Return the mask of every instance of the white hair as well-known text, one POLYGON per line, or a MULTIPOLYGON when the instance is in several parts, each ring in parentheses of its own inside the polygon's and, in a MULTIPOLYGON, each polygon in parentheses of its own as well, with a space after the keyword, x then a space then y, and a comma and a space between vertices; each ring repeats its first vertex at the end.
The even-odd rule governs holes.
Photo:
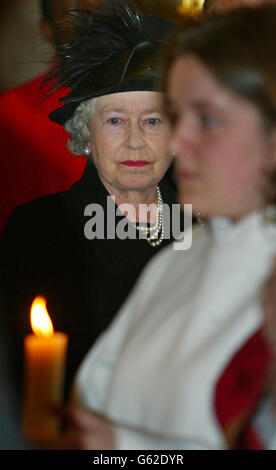
POLYGON ((85 154, 90 135, 89 127, 89 123, 95 111, 97 98, 93 98, 83 102, 78 106, 73 115, 64 125, 65 130, 69 133, 70 137, 67 146, 70 151, 75 155, 81 155, 85 154))

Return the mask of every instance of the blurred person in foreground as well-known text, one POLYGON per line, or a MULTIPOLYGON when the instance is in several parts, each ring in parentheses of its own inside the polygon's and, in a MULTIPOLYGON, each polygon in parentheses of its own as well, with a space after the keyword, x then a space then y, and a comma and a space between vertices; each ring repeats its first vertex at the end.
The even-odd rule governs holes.
MULTIPOLYGON (((174 24, 165 18, 141 14, 133 2, 108 0, 103 2, 93 12, 77 11, 71 14, 71 40, 60 46, 57 67, 54 72, 57 87, 65 85, 71 89, 62 100, 64 105, 51 112, 51 119, 67 129, 70 136, 69 145, 74 154, 87 156, 87 167, 82 178, 67 191, 40 198, 16 209, 10 218, 0 240, 0 272, 9 328, 14 340, 17 362, 22 356, 22 339, 29 330, 29 310, 34 297, 41 295, 46 298, 47 307, 55 328, 68 334, 69 342, 66 392, 71 385, 71 380, 79 363, 102 331, 107 327, 130 291, 142 269, 158 250, 170 242, 172 231, 163 215, 163 203, 171 207, 175 200, 175 191, 165 175, 173 159, 166 146, 170 127, 163 111, 159 60, 163 49, 175 28, 174 24), (136 214, 130 214, 123 204, 131 205, 136 214), (139 212, 141 205, 145 212, 139 212)), ((21 378, 21 366, 17 364, 18 377, 21 378)))
MULTIPOLYGON (((1 157, 0 170, 0 197, 1 201, 0 222, 0 234, 12 210, 17 206, 42 195, 67 189, 81 177, 87 159, 74 157, 66 147, 67 136, 65 131, 48 119, 48 115, 51 110, 58 106, 60 97, 65 94, 60 90, 48 97, 46 88, 41 88, 48 71, 34 79, 15 88, 8 90, 0 95, 0 153, 1 157)), ((97 5, 97 0, 40 0, 41 22, 41 30, 46 40, 50 42, 55 49, 66 33, 66 19, 69 8, 85 8, 91 10, 97 5)))
MULTIPOLYGON (((275 268, 270 279, 269 279, 264 292, 264 303, 265 329, 267 333, 267 337, 273 352, 275 349, 276 313, 276 259, 275 262, 275 268)), ((263 412, 261 413, 256 413, 256 417, 249 423, 243 438, 244 440, 244 445, 248 448, 262 448, 266 445, 261 440, 267 440, 265 437, 271 435, 273 426, 274 426, 273 419, 259 419, 263 412)), ((236 9, 240 7, 248 7, 253 8, 264 5, 275 4, 275 0, 205 0, 204 5, 204 14, 211 15, 222 14, 225 12, 236 9)), ((265 405, 262 405, 261 410, 268 410, 271 416, 271 406, 273 405, 273 401, 270 396, 269 402, 270 406, 267 405, 267 400, 264 400, 265 405)), ((273 387, 276 387, 276 382, 272 379, 273 387)), ((276 367, 273 364, 273 369, 276 367)), ((275 373, 271 374, 276 376, 275 373)), ((266 413, 267 418, 268 413, 266 413)))
MULTIPOLYGON (((46 444, 50 448, 122 449, 230 449, 242 447, 241 439, 251 418, 262 403, 269 385, 270 369, 273 353, 267 343, 264 328, 262 294, 273 268, 276 246, 276 68, 272 66, 275 56, 276 7, 239 10, 198 25, 177 38, 171 48, 165 75, 166 105, 172 129, 169 147, 175 154, 176 177, 178 188, 178 200, 182 203, 192 203, 194 213, 200 212, 205 218, 205 223, 194 235, 192 248, 187 252, 165 249, 146 267, 134 291, 107 331, 99 339, 85 359, 77 375, 72 398, 75 404, 60 411, 70 425, 69 430, 53 442, 46 444)), ((269 442, 263 441, 263 447, 276 448, 273 433, 268 433, 269 442)), ((266 413, 259 413, 267 418, 276 426, 272 408, 266 413)))

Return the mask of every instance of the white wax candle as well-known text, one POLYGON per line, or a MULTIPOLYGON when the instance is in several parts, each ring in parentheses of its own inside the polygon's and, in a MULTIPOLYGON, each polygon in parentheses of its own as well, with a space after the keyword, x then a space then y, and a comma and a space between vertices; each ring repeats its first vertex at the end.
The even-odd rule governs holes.
MULTIPOLYGON (((65 368, 66 354, 68 339, 66 334, 57 332, 55 333, 51 329, 43 337, 43 327, 40 325, 40 336, 30 334, 24 338, 24 357, 25 365, 23 415, 23 430, 24 434, 31 438, 35 439, 51 437, 59 431, 59 421, 49 409, 51 403, 60 403, 62 399, 65 368)), ((45 317, 41 322, 41 324, 45 323, 45 317)), ((46 303, 44 299, 45 307, 46 310, 46 303)))

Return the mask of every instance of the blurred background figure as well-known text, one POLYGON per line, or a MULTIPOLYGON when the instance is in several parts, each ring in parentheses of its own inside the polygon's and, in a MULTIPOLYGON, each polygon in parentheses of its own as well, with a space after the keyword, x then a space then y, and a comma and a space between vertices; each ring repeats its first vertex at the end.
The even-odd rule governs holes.
POLYGON ((53 52, 53 48, 44 38, 40 26, 40 4, 38 0, 14 0, 11 2, 0 0, 1 9, 0 26, 0 93, 24 82, 43 72, 47 67, 44 60, 50 58, 53 52))

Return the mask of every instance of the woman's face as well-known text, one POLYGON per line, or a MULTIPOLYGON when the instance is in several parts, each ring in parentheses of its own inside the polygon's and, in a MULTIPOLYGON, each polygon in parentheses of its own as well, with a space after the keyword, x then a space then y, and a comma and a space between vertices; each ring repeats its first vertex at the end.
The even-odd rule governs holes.
POLYGON ((259 112, 254 105, 238 96, 218 83, 213 75, 196 57, 187 55, 179 58, 173 63, 168 75, 167 88, 168 111, 172 124, 172 132, 170 142, 170 150, 176 153, 175 169, 180 203, 192 203, 194 214, 199 212, 207 216, 225 216, 237 219, 263 205, 263 193, 266 180, 265 173, 275 165, 275 136, 264 129, 259 112))
POLYGON ((141 91, 137 92, 128 92, 109 95, 98 98, 96 102, 96 108, 89 125, 90 135, 90 147, 95 166, 104 185, 121 191, 130 190, 144 190, 157 184, 161 180, 171 161, 167 151, 167 144, 169 133, 169 126, 162 109, 162 93, 141 91))

